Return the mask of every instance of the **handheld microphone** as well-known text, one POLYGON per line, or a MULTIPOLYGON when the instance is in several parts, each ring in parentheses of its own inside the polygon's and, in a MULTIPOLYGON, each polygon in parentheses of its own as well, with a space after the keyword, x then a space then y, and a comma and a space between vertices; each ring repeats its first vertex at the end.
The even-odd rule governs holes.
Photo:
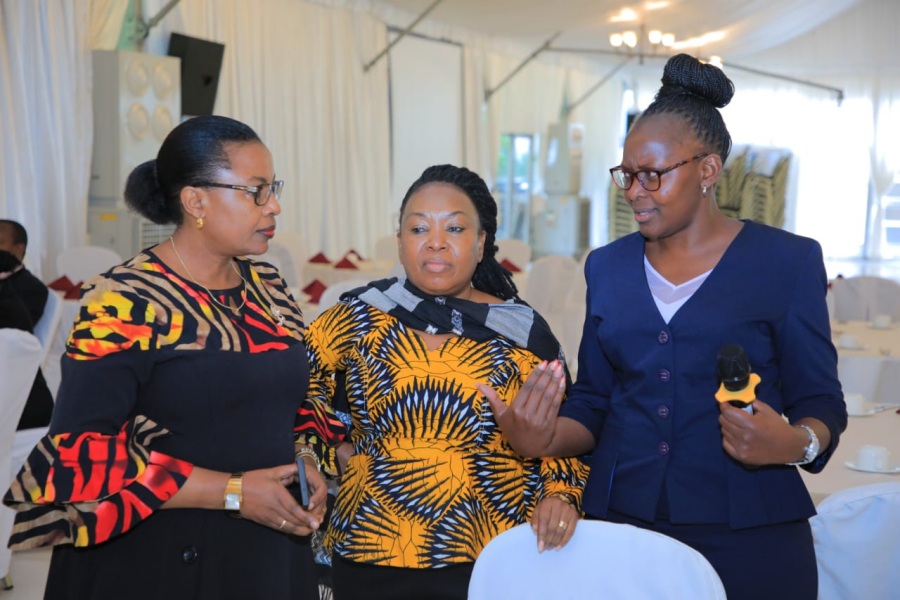
POLYGON ((730 344, 720 348, 717 359, 717 373, 721 384, 715 395, 717 402, 727 402, 753 415, 752 403, 756 398, 755 388, 761 382, 761 378, 751 371, 751 366, 744 350, 740 345, 730 344))

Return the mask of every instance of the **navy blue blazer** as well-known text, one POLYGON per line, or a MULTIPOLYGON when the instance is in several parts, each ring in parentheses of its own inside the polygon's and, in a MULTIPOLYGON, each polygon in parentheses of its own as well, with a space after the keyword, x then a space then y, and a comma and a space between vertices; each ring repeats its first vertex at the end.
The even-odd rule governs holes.
POLYGON ((716 393, 719 385, 715 363, 719 348, 730 343, 744 347, 754 372, 762 376, 756 396, 793 422, 809 416, 821 420, 831 431, 831 445, 807 469, 816 473, 825 466, 847 424, 847 414, 837 373, 837 353, 832 343, 826 302, 827 280, 820 246, 816 241, 752 222, 746 223, 703 284, 666 324, 655 305, 644 270, 644 240, 637 232, 591 252, 584 269, 588 285, 586 317, 578 359, 578 378, 559 414, 579 421, 591 431, 598 444, 589 460, 592 469, 583 501, 585 513, 603 518, 609 509, 651 522, 658 518, 660 506, 667 507, 670 522, 687 524, 726 523, 736 529, 808 518, 816 510, 795 466, 746 467, 723 450, 716 393))

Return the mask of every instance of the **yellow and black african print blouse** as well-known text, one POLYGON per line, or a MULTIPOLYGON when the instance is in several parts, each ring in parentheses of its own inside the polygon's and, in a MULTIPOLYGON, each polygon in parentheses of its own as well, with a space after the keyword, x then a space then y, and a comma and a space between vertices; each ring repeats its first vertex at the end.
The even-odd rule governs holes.
POLYGON ((342 479, 326 542, 345 559, 384 566, 433 568, 474 561, 485 544, 498 534, 529 519, 537 501, 554 492, 568 492, 580 500, 588 469, 577 459, 526 459, 513 452, 496 425, 489 405, 474 385, 481 382, 491 385, 506 402, 510 402, 541 359, 499 335, 483 343, 456 336, 429 351, 420 336, 395 318, 355 298, 335 305, 310 324, 306 338, 310 367, 309 399, 327 403, 335 394, 334 372, 346 371, 346 394, 352 419, 351 440, 355 452, 342 479))
POLYGON ((292 463, 294 422, 307 380, 303 317, 276 270, 267 264, 245 259, 236 260, 247 286, 215 293, 222 302, 247 300, 236 313, 212 303, 206 290, 178 276, 148 251, 91 280, 82 291, 80 311, 69 338, 63 363, 63 378, 49 433, 30 455, 3 501, 18 510, 11 546, 21 549, 48 544, 72 543, 79 547, 99 544, 134 529, 183 486, 195 465, 219 471, 232 472, 292 463))

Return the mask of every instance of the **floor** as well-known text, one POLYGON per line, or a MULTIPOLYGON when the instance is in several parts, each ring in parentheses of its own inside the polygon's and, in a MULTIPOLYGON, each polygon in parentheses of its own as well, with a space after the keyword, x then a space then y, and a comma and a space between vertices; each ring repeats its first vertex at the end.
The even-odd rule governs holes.
POLYGON ((34 550, 13 553, 10 569, 13 581, 13 588, 5 591, 0 588, 0 600, 41 600, 43 596, 44 585, 49 565, 51 551, 48 547, 34 550))

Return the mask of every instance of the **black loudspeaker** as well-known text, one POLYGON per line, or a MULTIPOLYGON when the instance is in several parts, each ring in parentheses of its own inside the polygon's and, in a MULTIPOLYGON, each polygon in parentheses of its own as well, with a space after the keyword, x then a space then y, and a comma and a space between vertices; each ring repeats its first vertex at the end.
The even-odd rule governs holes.
POLYGON ((183 115, 197 116, 213 114, 224 50, 224 44, 191 37, 176 33, 171 33, 167 55, 181 58, 181 106, 183 115))

